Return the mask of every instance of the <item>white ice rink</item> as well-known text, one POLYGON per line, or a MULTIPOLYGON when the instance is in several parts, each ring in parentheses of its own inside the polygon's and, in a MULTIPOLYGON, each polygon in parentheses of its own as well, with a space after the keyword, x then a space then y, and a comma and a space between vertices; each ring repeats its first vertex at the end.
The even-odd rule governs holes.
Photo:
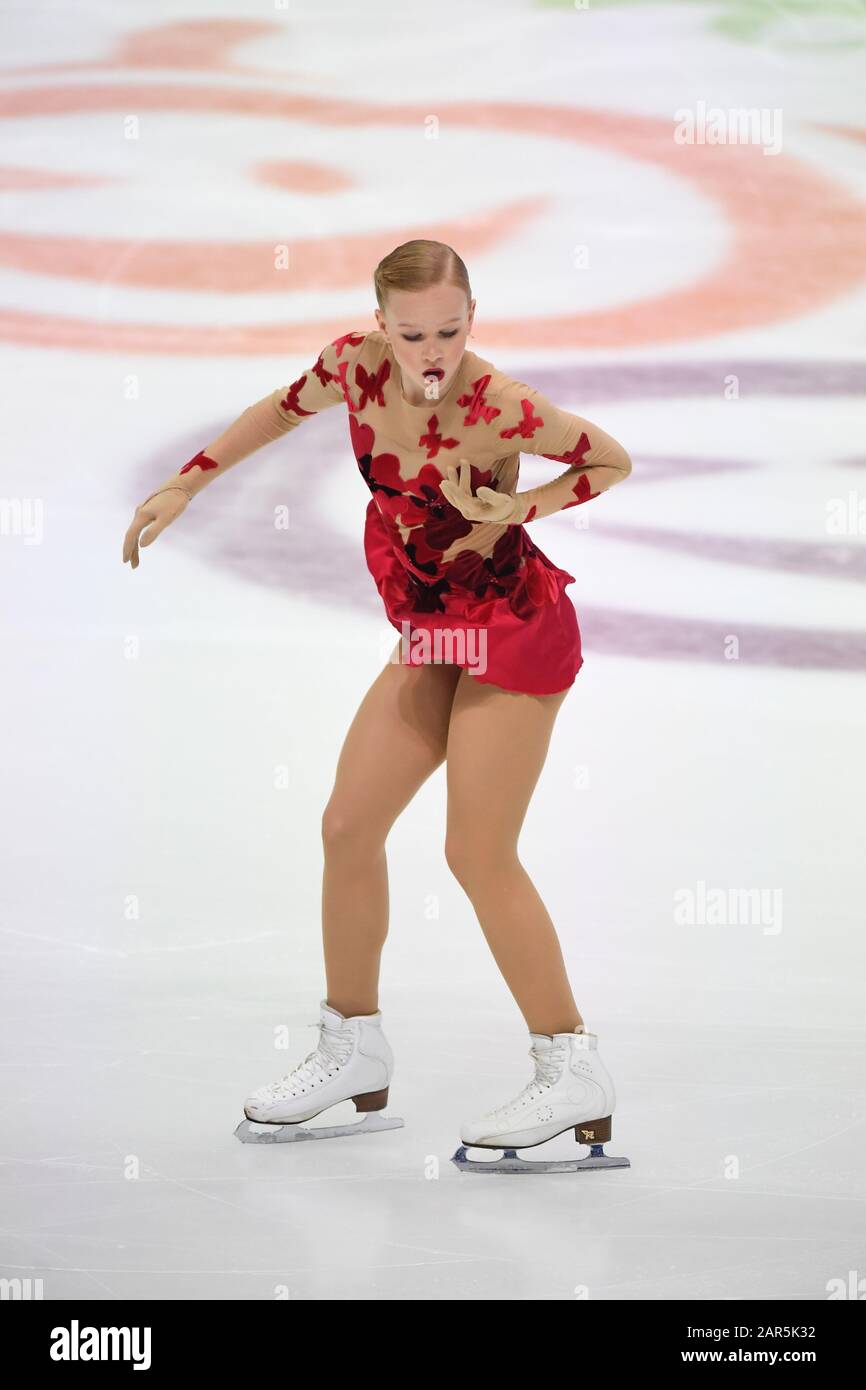
MULTIPOLYGON (((840 5, 440 3, 194 3, 42 4, 4 12, 0 240, 3 855, 0 933, 3 969, 0 1279, 40 1281, 44 1299, 383 1300, 826 1300, 866 1276, 863 743, 866 690, 866 124, 863 22, 840 5), (412 235, 450 240, 466 259, 478 302, 475 350, 621 439, 635 462, 627 484, 593 504, 535 523, 532 538, 570 573, 586 661, 561 712, 519 846, 557 928, 577 1001, 617 1085, 611 1153, 629 1156, 630 1169, 529 1178, 461 1175, 451 1163, 461 1121, 512 1098, 531 1077, 528 1031, 445 858, 445 771, 424 785, 388 838, 391 913, 379 1002, 397 1063, 387 1110, 406 1126, 380 1135, 253 1148, 233 1138, 244 1096, 309 1053, 325 988, 320 940, 321 817, 347 726, 395 642, 362 554, 365 489, 337 408, 241 463, 129 569, 120 550, 134 506, 252 402, 300 373, 338 331, 373 329, 372 266, 412 235), (781 111, 780 150, 675 143, 675 111, 781 111), (290 246, 289 271, 272 271, 275 246, 290 246), (273 531, 277 504, 291 507, 289 531, 273 531)), ((560 466, 525 458, 524 487, 554 476, 560 466)), ((545 1157, 576 1156, 569 1133, 544 1148, 545 1157)), ((326 1122, 356 1119, 347 1101, 326 1122)))

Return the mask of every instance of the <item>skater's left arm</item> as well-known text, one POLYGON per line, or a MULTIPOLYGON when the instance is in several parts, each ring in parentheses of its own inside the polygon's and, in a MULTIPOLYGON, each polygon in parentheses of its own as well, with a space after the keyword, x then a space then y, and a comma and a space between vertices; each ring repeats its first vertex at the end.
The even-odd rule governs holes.
POLYGON ((546 484, 514 494, 500 493, 489 487, 479 487, 475 495, 471 495, 469 461, 461 459, 460 479, 453 464, 449 466, 442 492, 469 519, 519 525, 589 501, 627 477, 632 469, 631 458, 621 443, 591 421, 558 408, 533 388, 514 382, 516 389, 504 394, 504 405, 497 423, 504 450, 509 444, 518 450, 569 464, 565 471, 546 484))

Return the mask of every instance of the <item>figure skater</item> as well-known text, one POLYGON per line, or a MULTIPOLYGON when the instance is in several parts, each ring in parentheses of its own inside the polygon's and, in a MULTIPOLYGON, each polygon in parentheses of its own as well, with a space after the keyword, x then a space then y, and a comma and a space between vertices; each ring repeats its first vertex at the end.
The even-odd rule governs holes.
MULTIPOLYGON (((484 936, 530 1032, 534 1076, 515 1099, 460 1127, 462 1146, 505 1150, 506 1164, 478 1163, 478 1169, 512 1171, 517 1149, 536 1146, 571 1128, 596 1158, 555 1165, 515 1160, 523 1169, 624 1164, 602 1154, 616 1100, 613 1084, 574 1000, 554 924, 518 856, 518 841, 531 796, 544 764, 556 716, 582 664, 579 624, 566 588, 575 578, 548 559, 524 527, 596 498, 632 471, 627 450, 594 423, 564 410, 466 348, 476 308, 463 259, 444 243, 421 239, 401 244, 374 270, 377 330, 345 332, 323 348, 309 370, 252 405, 138 507, 124 539, 123 560, 138 568, 140 547, 150 545, 204 487, 253 452, 328 406, 345 404, 354 454, 371 496, 366 511, 363 551, 389 620, 401 634, 396 650, 366 693, 347 732, 321 825, 324 850, 322 921, 327 998, 320 1002, 319 1045, 294 1071, 246 1097, 244 1124, 280 1126, 280 1138, 331 1106, 351 1098, 370 1123, 386 1106, 394 1062, 378 1003, 379 960, 388 930, 387 836, 422 783, 445 761, 447 781, 446 861, 474 907, 484 936), (520 452, 538 454, 567 466, 544 486, 516 492, 520 452)), ((454 1158, 468 1169, 463 1147, 454 1158)), ((354 1132, 359 1123, 327 1132, 354 1132)))

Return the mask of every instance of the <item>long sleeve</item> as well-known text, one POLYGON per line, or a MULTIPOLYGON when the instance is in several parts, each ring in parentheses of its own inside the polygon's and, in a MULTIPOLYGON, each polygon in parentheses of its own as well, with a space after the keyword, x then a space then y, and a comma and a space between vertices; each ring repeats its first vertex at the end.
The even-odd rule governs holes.
POLYGON ((559 408, 533 388, 515 382, 516 391, 509 393, 513 402, 508 412, 512 422, 501 426, 500 435, 526 453, 538 454, 554 461, 567 463, 569 467, 550 482, 515 494, 519 502, 515 518, 518 524, 547 516, 593 499, 628 476, 632 467, 630 456, 620 443, 594 423, 559 408))
POLYGON ((307 418, 330 406, 345 401, 354 409, 351 391, 359 356, 366 336, 362 333, 348 333, 325 346, 312 366, 295 381, 272 391, 247 408, 222 433, 187 462, 163 486, 180 485, 192 494, 197 493, 212 480, 263 446, 296 428, 307 418))

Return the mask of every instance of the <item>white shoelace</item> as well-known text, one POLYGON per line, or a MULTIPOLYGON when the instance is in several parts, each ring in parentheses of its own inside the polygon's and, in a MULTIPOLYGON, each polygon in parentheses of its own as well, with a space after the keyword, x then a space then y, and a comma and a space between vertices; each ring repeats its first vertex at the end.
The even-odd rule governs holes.
POLYGON ((321 1028, 321 1036, 316 1048, 291 1072, 274 1084, 273 1089, 276 1094, 288 1094, 312 1080, 318 1072, 330 1070, 333 1065, 341 1066, 351 1054, 353 1043, 352 1036, 322 1028, 319 1022, 305 1025, 309 1027, 321 1028))
POLYGON ((534 1045, 529 1049, 529 1055, 533 1058, 535 1065, 535 1076, 523 1089, 515 1099, 499 1107, 491 1113, 496 1118, 506 1118, 527 1103, 540 1097, 556 1080, 561 1068, 562 1061, 568 1054, 567 1044, 553 1043, 551 1047, 543 1052, 537 1051, 534 1045))

